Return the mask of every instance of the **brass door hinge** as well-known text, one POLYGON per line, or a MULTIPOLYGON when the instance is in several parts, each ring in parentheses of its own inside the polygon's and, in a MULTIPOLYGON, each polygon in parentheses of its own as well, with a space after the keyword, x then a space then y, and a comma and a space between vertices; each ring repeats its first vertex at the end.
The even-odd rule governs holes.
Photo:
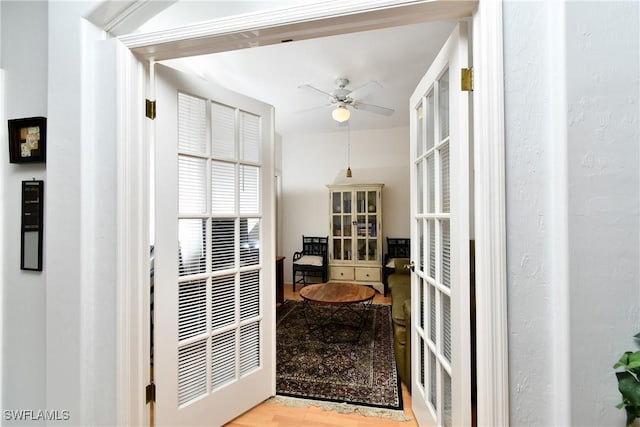
POLYGON ((156 387, 154 383, 153 382, 149 384, 148 384, 145 389, 145 393, 146 403, 155 402, 156 400, 156 387))
POLYGON ((461 90, 464 91, 473 91, 473 68, 462 68, 461 71, 461 90))
POLYGON ((148 99, 146 99, 146 117, 152 120, 154 120, 156 116, 156 101, 154 100, 152 101, 148 99))

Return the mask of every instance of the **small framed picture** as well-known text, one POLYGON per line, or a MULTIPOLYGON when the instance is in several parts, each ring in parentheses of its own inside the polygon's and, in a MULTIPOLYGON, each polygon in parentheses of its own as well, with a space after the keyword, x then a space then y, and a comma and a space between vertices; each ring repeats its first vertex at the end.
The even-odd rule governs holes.
POLYGON ((42 163, 46 162, 46 117, 33 117, 31 118, 13 119, 8 121, 10 163, 42 163))

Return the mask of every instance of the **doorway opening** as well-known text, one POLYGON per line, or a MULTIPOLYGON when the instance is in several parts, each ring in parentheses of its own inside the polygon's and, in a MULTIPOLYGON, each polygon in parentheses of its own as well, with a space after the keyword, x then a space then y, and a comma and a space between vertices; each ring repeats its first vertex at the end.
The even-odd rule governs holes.
MULTIPOLYGON (((154 43, 139 44, 135 48, 133 41, 133 37, 128 39, 124 38, 123 40, 128 46, 132 48, 132 50, 143 58, 151 58, 153 54, 150 47, 154 43)), ((472 13, 469 11, 465 14, 468 16, 472 13)), ((154 36, 152 36, 147 40, 153 39, 154 36)), ((171 47, 168 49, 176 49, 175 47, 171 47)), ((475 4, 470 7, 472 8, 475 7, 475 4)), ((180 55, 174 55, 177 56, 181 56, 184 52, 180 55)), ((164 44, 167 46, 170 44, 164 44)), ((184 51, 188 53, 188 50, 184 51)), ((285 180, 287 178, 282 178, 285 180)))

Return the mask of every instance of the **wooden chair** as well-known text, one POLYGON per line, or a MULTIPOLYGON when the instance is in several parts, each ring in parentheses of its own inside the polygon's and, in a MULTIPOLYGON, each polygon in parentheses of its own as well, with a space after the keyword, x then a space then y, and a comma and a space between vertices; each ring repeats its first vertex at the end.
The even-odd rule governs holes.
POLYGON ((388 264, 393 264, 393 258, 410 258, 410 238, 397 238, 387 237, 387 251, 384 257, 383 266, 383 273, 384 295, 385 297, 387 295, 388 287, 388 276, 394 272, 394 267, 388 264))
POLYGON ((294 253, 293 258, 293 291, 295 291, 296 284, 302 284, 303 286, 307 284, 307 278, 311 276, 320 277, 323 282, 327 282, 328 276, 328 237, 322 237, 302 236, 302 250, 294 253))

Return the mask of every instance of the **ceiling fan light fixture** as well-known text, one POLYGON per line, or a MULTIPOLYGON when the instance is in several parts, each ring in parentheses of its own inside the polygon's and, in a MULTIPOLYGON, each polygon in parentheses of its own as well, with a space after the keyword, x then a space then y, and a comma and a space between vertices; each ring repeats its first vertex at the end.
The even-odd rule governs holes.
POLYGON ((332 118, 336 121, 340 123, 342 123, 350 119, 350 112, 346 107, 342 106, 338 106, 337 108, 333 110, 332 114, 332 118))

